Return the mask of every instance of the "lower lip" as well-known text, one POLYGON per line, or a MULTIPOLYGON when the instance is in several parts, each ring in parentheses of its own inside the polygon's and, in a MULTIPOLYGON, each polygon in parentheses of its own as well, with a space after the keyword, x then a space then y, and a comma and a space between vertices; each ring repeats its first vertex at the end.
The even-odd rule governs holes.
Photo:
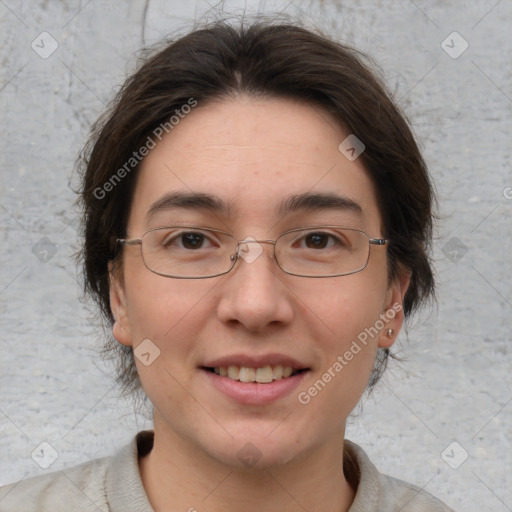
POLYGON ((202 373, 205 374, 215 388, 230 398, 241 404, 252 405, 265 405, 277 400, 287 395, 297 388, 304 378, 308 371, 303 371, 291 377, 275 380, 270 383, 258 383, 254 382, 246 383, 240 381, 236 381, 227 377, 221 376, 201 368, 202 373))

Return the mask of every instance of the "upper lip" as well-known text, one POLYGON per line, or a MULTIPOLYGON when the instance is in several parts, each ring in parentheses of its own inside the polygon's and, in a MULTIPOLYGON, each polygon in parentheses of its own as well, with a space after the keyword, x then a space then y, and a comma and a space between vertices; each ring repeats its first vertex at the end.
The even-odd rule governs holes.
POLYGON ((258 356, 245 354, 234 354, 221 357, 216 359, 210 360, 201 365, 203 367, 210 368, 234 366, 254 368, 261 368, 267 366, 273 366, 280 365, 284 367, 288 366, 300 370, 309 368, 305 365, 293 358, 282 354, 273 353, 258 356))

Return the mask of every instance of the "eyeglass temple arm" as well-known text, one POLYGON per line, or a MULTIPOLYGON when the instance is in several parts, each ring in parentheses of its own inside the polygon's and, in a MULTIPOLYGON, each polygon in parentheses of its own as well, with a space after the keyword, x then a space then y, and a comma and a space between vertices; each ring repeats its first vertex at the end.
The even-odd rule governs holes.
POLYGON ((121 244, 124 245, 138 245, 142 243, 142 239, 117 239, 116 242, 121 244))
POLYGON ((385 245, 389 243, 389 241, 388 239, 370 238, 369 241, 370 244, 377 245, 385 245))

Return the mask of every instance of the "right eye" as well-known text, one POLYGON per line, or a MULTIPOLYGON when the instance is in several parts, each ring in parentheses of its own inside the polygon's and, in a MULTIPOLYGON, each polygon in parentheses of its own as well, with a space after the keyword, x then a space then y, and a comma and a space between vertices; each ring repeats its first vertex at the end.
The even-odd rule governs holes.
POLYGON ((208 247, 208 244, 212 245, 210 240, 204 233, 192 231, 188 232, 174 232, 165 237, 162 242, 162 246, 169 249, 176 248, 191 250, 196 250, 208 247))

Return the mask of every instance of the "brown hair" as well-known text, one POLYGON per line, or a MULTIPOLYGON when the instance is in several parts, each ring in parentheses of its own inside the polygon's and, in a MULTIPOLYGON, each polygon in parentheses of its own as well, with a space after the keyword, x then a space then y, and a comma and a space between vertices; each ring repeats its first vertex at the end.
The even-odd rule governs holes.
MULTIPOLYGON (((390 281, 404 268, 412 272, 410 285, 404 299, 404 312, 407 317, 434 294, 434 280, 429 258, 433 219, 432 210, 434 195, 426 166, 406 120, 377 75, 364 61, 364 56, 355 50, 295 24, 256 21, 247 26, 242 23, 237 27, 218 20, 167 44, 155 54, 147 58, 135 73, 129 77, 106 112, 94 126, 81 160, 82 185, 80 198, 83 209, 83 231, 85 239, 82 251, 85 290, 99 306, 106 327, 110 330, 113 320, 109 302, 108 262, 116 258, 114 239, 124 237, 136 178, 138 162, 130 160, 137 149, 143 147, 158 127, 165 123, 192 99, 199 105, 243 93, 256 96, 292 98, 320 106, 337 118, 340 124, 364 143, 365 150, 360 157, 376 187, 386 237, 390 239, 388 254, 390 281)), ((122 346, 109 334, 105 347, 107 352, 113 352, 117 363, 118 381, 126 392, 141 390, 132 349, 122 346)), ((379 350, 369 387, 375 384, 385 369, 389 352, 379 350)))

